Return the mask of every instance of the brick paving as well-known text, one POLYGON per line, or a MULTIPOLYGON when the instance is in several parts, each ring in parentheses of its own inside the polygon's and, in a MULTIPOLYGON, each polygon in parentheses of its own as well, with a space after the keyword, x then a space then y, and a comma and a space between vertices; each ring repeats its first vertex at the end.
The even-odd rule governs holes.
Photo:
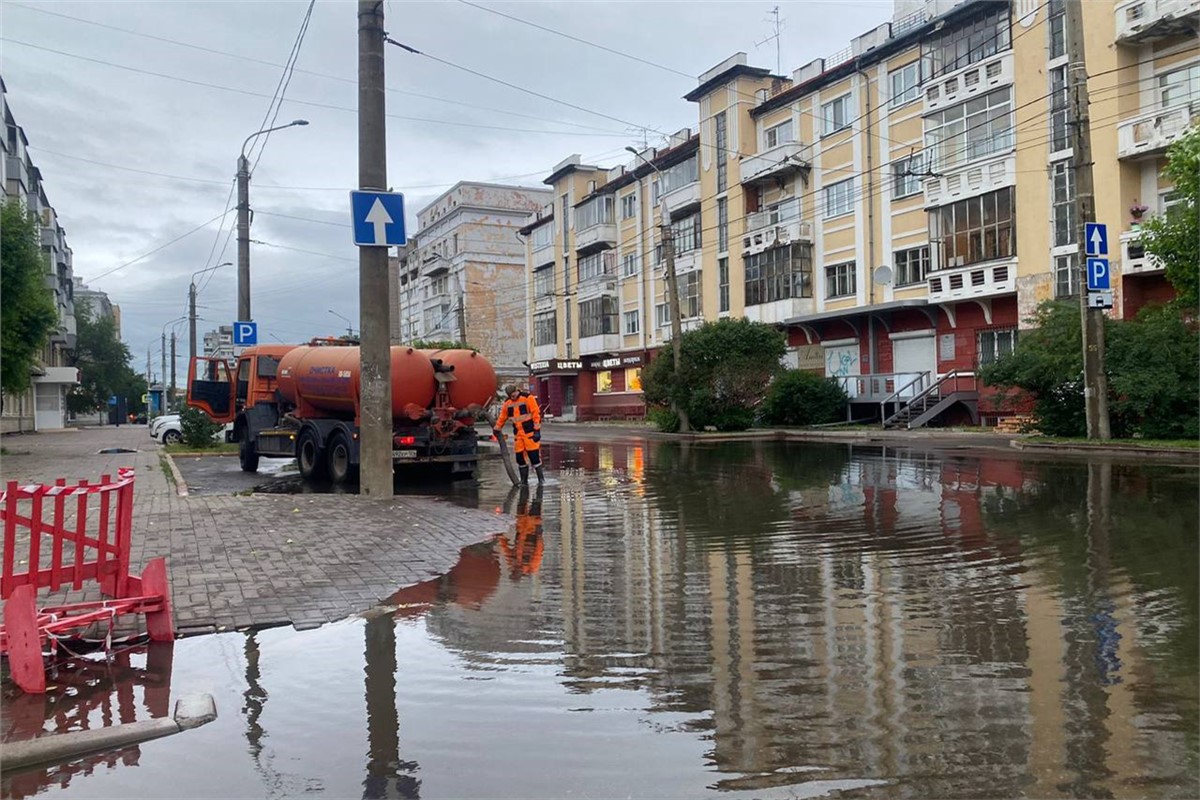
MULTIPOLYGON (((176 626, 182 635, 234 628, 291 624, 299 628, 312 627, 364 611, 401 588, 446 572, 455 564, 462 548, 508 530, 512 520, 503 516, 459 508, 432 498, 399 497, 388 500, 368 500, 355 495, 315 494, 268 496, 179 496, 160 463, 161 448, 150 439, 144 426, 121 426, 2 437, 7 454, 0 458, 0 479, 24 483, 91 480, 126 466, 136 468, 131 572, 138 574, 151 557, 167 557, 176 626), (113 447, 136 449, 136 453, 98 454, 98 450, 113 447)), ((56 603, 100 599, 95 588, 81 592, 39 596, 39 601, 56 603)))

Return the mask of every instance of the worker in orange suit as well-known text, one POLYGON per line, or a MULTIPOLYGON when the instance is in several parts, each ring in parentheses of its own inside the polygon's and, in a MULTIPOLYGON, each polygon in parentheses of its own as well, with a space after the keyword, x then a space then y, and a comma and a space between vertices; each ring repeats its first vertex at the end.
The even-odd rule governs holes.
POLYGON ((506 537, 500 537, 499 543, 514 578, 535 574, 540 568, 544 551, 543 529, 541 509, 542 499, 542 488, 540 484, 531 503, 527 486, 521 486, 516 516, 515 531, 515 543, 510 543, 506 537))
POLYGON ((505 422, 511 420, 513 428, 515 457, 518 465, 522 484, 527 484, 530 464, 535 468, 539 484, 544 483, 544 473, 540 455, 541 423, 542 419, 539 406, 536 400, 530 393, 519 390, 517 386, 510 384, 503 387, 506 397, 495 423, 495 435, 501 436, 505 422))

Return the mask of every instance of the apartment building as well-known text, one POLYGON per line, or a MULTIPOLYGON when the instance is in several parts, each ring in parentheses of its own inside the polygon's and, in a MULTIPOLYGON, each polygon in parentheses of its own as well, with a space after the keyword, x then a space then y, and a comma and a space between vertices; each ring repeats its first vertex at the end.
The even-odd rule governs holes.
POLYGON ((523 378, 527 375, 525 321, 525 247, 515 233, 534 211, 550 201, 551 193, 546 189, 462 181, 418 212, 418 231, 395 260, 399 263, 399 332, 401 341, 458 340, 474 346, 490 359, 501 379, 523 378))
POLYGON ((60 324, 51 334, 33 371, 31 390, 17 397, 5 396, 0 417, 0 432, 54 429, 65 427, 67 418, 66 393, 79 382, 78 372, 71 364, 71 352, 75 346, 76 330, 72 252, 66 241, 66 234, 47 198, 40 170, 34 165, 28 150, 28 139, 22 127, 17 124, 9 104, 6 86, 0 77, 0 98, 6 133, 0 138, 2 171, 0 181, 4 203, 14 199, 39 221, 42 248, 46 261, 46 285, 52 291, 60 324))
MULTIPOLYGON (((685 327, 731 315, 776 325, 787 332, 790 364, 840 378, 860 410, 899 405, 930 392, 943 399, 925 418, 991 422, 1012 410, 974 383, 974 369, 1010 352, 1022 327, 1040 301, 1076 295, 1079 282, 1063 0, 968 0, 956 2, 897 3, 897 17, 785 77, 751 65, 740 52, 707 72, 685 99, 698 105, 697 131, 683 131, 625 164, 607 169, 567 158, 546 179, 557 199, 526 226, 532 385, 552 413, 585 418, 634 416, 643 410, 638 369, 670 336, 657 223, 661 202, 672 220, 685 327)), ((1173 296, 1160 268, 1137 244, 1143 216, 1167 210, 1171 191, 1160 176, 1165 150, 1200 113, 1200 4, 1194 0, 1083 3, 1097 219, 1110 227, 1116 318, 1173 296)))
POLYGON ((96 318, 111 318, 114 322, 117 337, 120 338, 120 307, 113 303, 106 292, 88 287, 80 276, 74 276, 73 281, 73 287, 74 301, 77 309, 83 304, 87 304, 96 318))
POLYGON ((233 344, 233 325, 222 325, 215 329, 203 333, 203 357, 208 358, 222 358, 231 360, 237 355, 233 344))

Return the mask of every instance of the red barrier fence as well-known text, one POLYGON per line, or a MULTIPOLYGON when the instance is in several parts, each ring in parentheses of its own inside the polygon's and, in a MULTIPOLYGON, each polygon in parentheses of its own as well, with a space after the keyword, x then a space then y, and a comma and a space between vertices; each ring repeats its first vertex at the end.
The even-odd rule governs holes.
POLYGON ((20 485, 11 480, 0 496, 0 520, 5 528, 0 599, 6 601, 0 633, 0 652, 8 655, 13 680, 27 693, 45 692, 45 676, 42 654, 43 642, 54 643, 69 631, 81 631, 101 622, 108 622, 110 632, 116 617, 137 612, 146 616, 146 630, 153 641, 168 641, 174 638, 165 560, 161 558, 151 560, 140 577, 129 574, 132 523, 134 470, 121 469, 115 482, 106 474, 98 485, 82 481, 71 487, 61 478, 53 485, 20 485), (37 608, 37 590, 83 589, 85 580, 98 582, 101 593, 111 599, 37 608), (27 552, 18 553, 18 538, 28 537, 27 552), (74 520, 68 519, 73 504, 74 520))

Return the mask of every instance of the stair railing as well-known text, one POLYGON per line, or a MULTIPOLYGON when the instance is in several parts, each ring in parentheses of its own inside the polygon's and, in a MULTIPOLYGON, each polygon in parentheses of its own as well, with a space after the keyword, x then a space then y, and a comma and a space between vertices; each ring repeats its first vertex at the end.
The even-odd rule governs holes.
POLYGON ((960 381, 969 381, 969 387, 965 391, 976 391, 978 387, 975 373, 971 371, 965 371, 954 369, 941 376, 929 386, 914 396, 902 407, 898 406, 896 412, 889 417, 883 417, 884 404, 892 398, 897 396, 901 390, 897 391, 881 402, 881 418, 885 427, 901 415, 906 408, 932 395, 942 396, 942 387, 948 383, 952 382, 951 394, 965 389, 961 388, 960 381))
POLYGON ((891 420, 887 414, 887 403, 892 402, 896 403, 896 412, 892 415, 894 419, 903 409, 900 403, 906 392, 913 388, 912 396, 909 400, 909 404, 926 391, 921 389, 922 385, 930 379, 930 371, 922 371, 906 383, 898 386, 895 390, 880 401, 880 417, 885 424, 891 420))

